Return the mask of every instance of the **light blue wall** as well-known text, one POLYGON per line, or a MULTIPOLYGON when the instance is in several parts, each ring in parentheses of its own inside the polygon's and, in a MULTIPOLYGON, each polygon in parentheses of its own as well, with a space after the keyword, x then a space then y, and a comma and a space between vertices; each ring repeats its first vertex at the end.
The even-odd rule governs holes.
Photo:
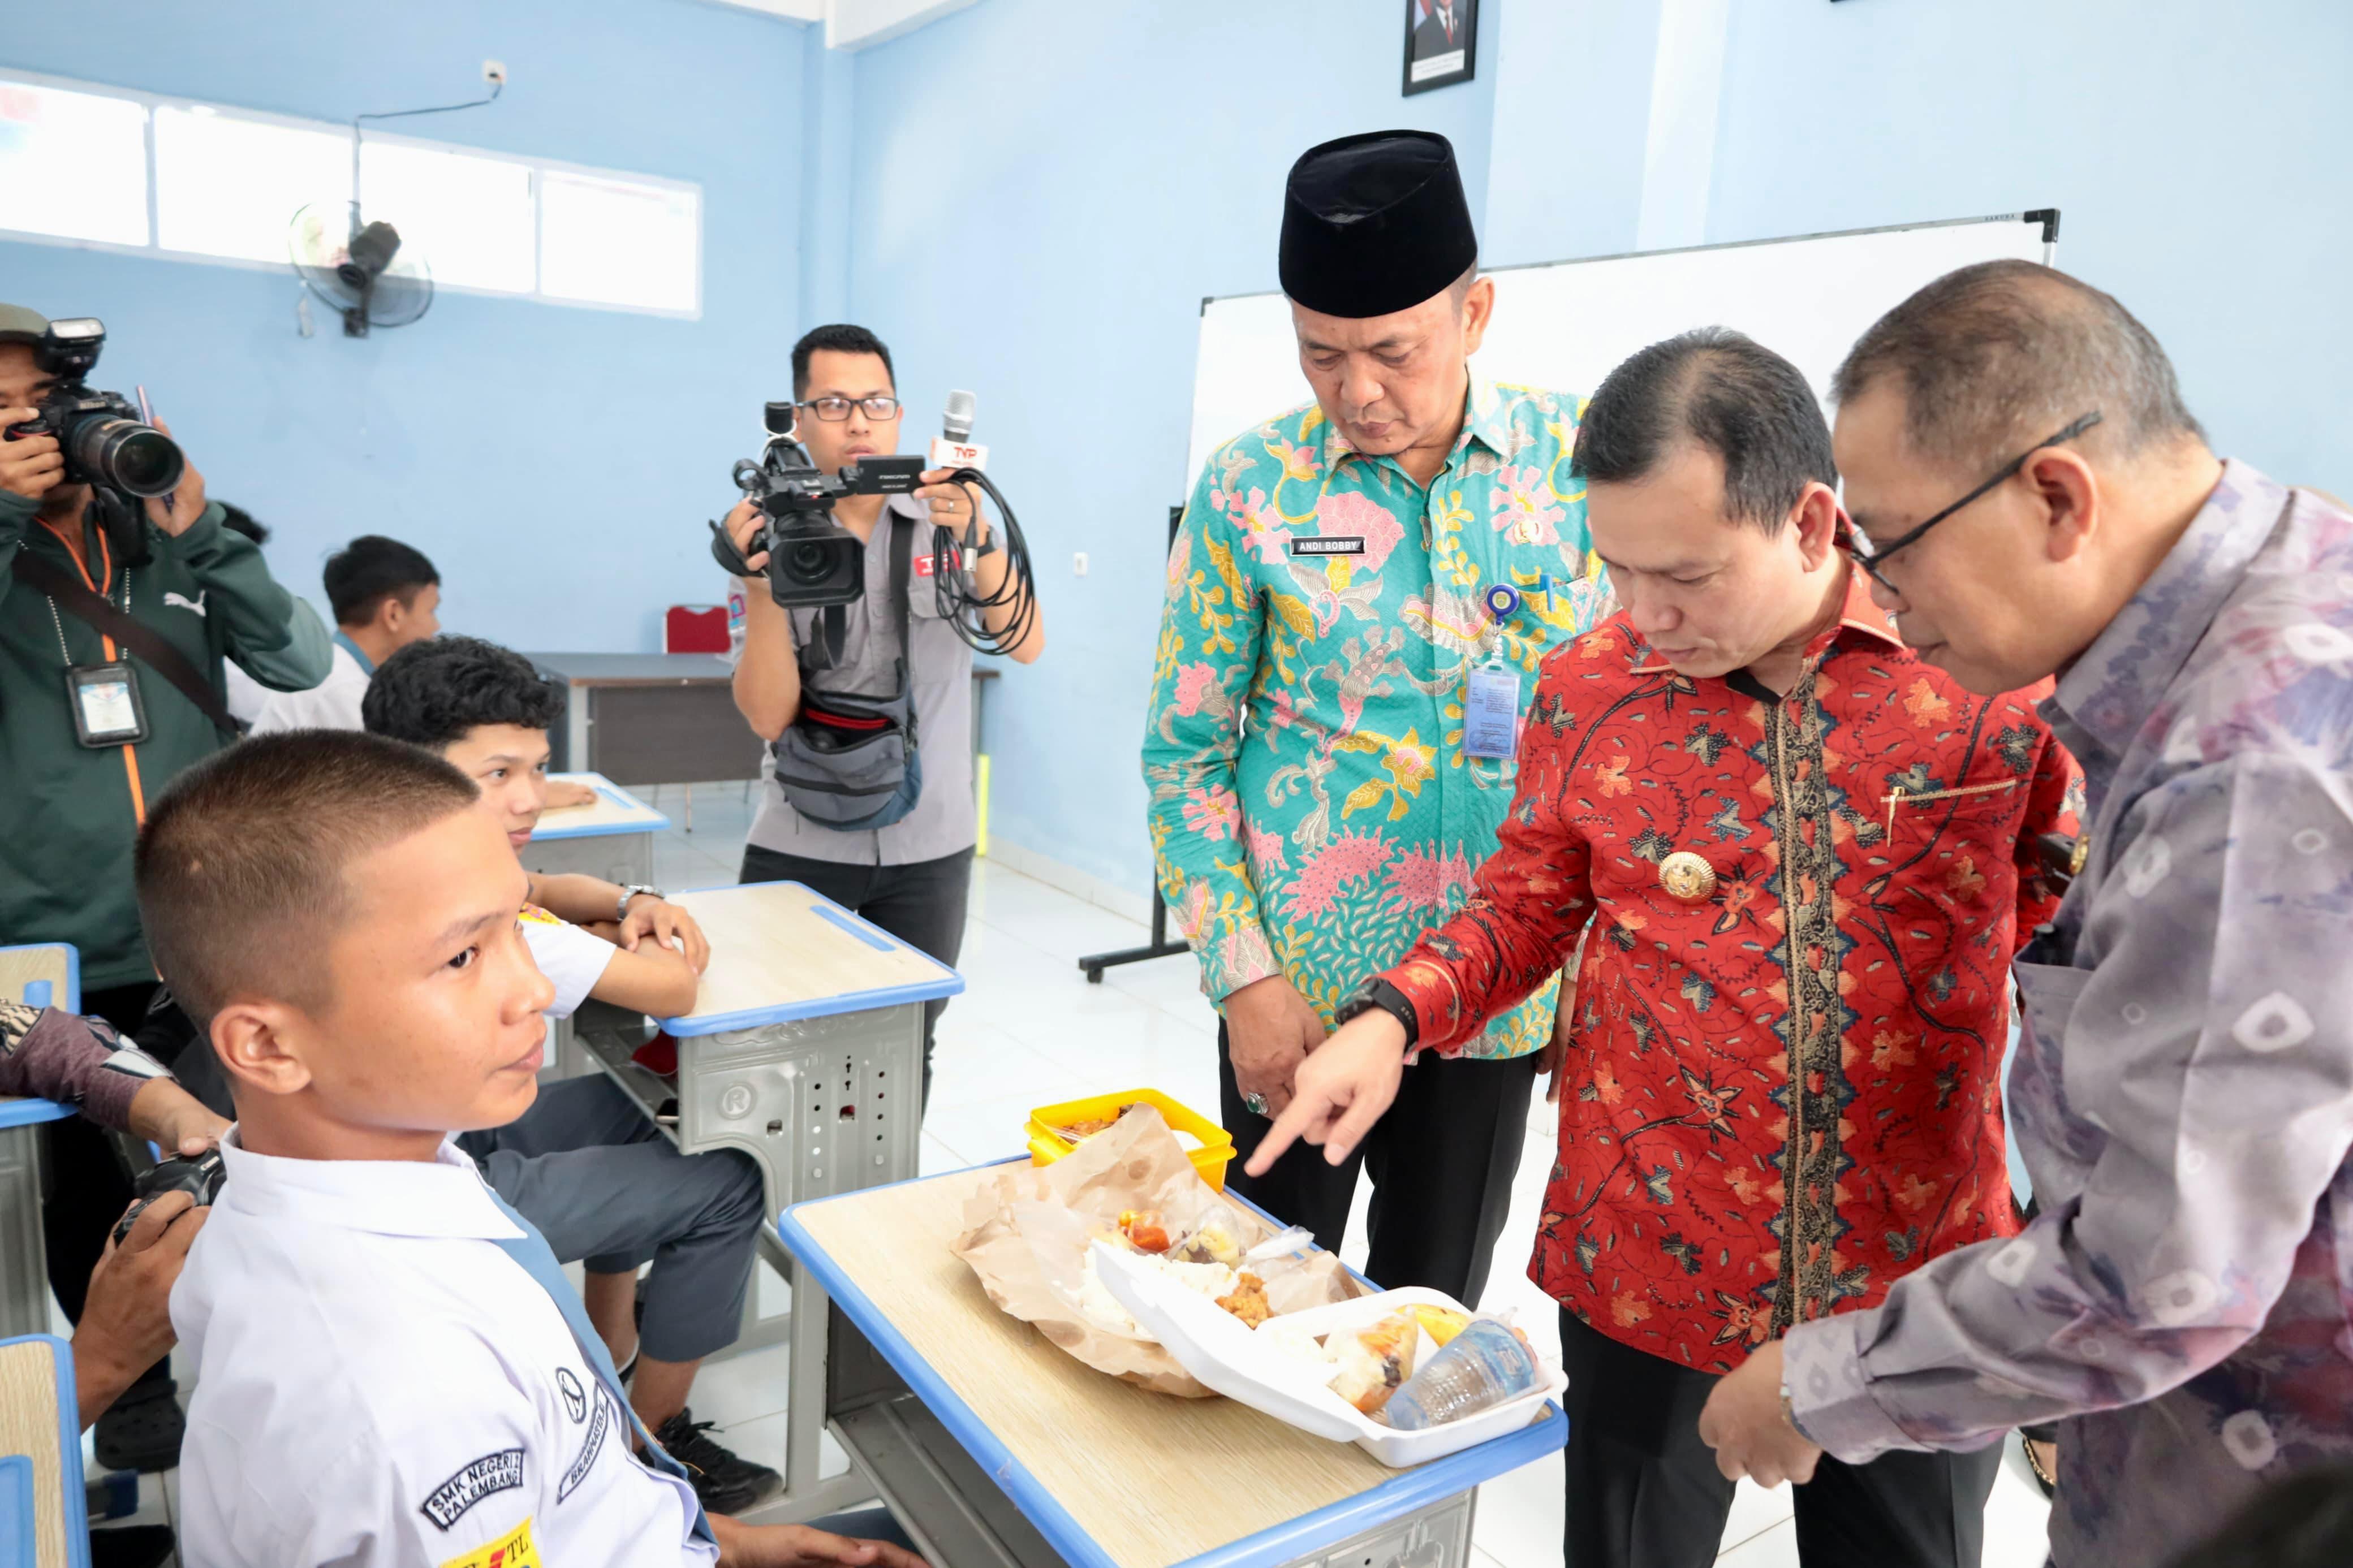
POLYGON ((2223 452, 2242 455, 2281 478, 2345 493, 2353 483, 2353 390, 2343 369, 2353 358, 2347 258, 2353 256, 2352 98, 2353 6, 2337 0, 1739 0, 1727 54, 1707 237, 1716 241, 2054 205, 2063 213, 2059 265, 2114 293, 2149 325, 2175 359, 2189 401, 2223 452))
MULTIPOLYGON (((1403 12, 1385 0, 1271 0, 1243 5, 989 0, 858 58, 856 97, 860 125, 850 260, 850 310, 893 345, 913 437, 928 439, 947 389, 976 389, 992 475, 1014 501, 1039 566, 1048 647, 1038 665, 1009 668, 989 695, 986 742, 994 758, 991 833, 1143 892, 1150 872, 1137 758, 1164 575, 1167 506, 1181 500, 1200 299, 1273 288, 1283 173, 1307 146, 1340 134, 1398 125, 1437 129, 1455 141, 1474 214, 1484 201, 1493 78, 1404 99, 1399 92, 1403 12), (1072 552, 1089 552, 1090 575, 1072 576, 1072 552)), ((1480 50, 1493 54, 1493 5, 1480 50)))
POLYGON ((689 0, 409 0, 375 13, 287 0, 242 0, 235 6, 80 0, 67 5, 11 5, 0 31, 0 65, 323 120, 476 97, 484 57, 504 59, 513 83, 493 108, 407 121, 400 129, 439 140, 702 183, 705 249, 703 319, 686 321, 443 292, 421 323, 351 342, 324 310, 316 338, 296 336, 291 274, 0 242, 0 298, 108 321, 100 385, 145 384, 218 496, 240 501, 279 531, 269 554, 280 577, 317 601, 323 553, 355 532, 385 531, 423 548, 443 570, 446 624, 533 649, 617 650, 657 647, 660 605, 719 600, 724 589, 700 522, 729 503, 728 466, 758 449, 758 404, 787 384, 782 368, 797 328, 805 28, 689 0))

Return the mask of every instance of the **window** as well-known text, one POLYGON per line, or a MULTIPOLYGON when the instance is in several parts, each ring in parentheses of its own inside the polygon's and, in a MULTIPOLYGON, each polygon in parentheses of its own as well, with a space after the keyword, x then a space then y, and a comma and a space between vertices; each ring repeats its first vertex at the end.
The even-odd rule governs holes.
POLYGON ((288 259, 288 231, 298 211, 314 202, 334 206, 351 200, 351 144, 348 135, 223 113, 205 106, 183 108, 165 105, 154 110, 157 244, 163 248, 220 258, 280 262, 288 259))
POLYGON ((542 175, 540 207, 541 292, 555 299, 688 312, 699 310, 699 197, 691 189, 550 172, 542 175))
POLYGON ((146 133, 147 108, 142 102, 0 79, 0 229, 78 239, 144 247, 149 241, 146 133))
POLYGON ((438 284, 527 294, 535 288, 532 168, 526 163, 399 142, 380 142, 370 135, 363 143, 360 197, 366 218, 391 221, 402 237, 404 250, 422 254, 438 284))
POLYGON ((294 217, 308 206, 338 231, 356 194, 368 218, 393 222, 406 251, 427 263, 438 287, 686 316, 700 314, 701 190, 691 184, 568 167, 373 132, 364 137, 355 194, 351 129, 47 79, 0 75, 0 237, 119 249, 248 267, 284 267, 294 217))

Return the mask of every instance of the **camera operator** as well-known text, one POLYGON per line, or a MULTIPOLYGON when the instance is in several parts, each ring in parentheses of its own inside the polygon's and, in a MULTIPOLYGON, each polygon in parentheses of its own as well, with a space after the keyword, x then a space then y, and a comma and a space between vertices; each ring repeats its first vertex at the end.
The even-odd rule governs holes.
MULTIPOLYGON (((220 691, 225 658, 275 689, 315 687, 329 670, 331 644, 314 612, 272 580, 255 545, 221 526, 223 512, 163 430, 85 412, 108 397, 81 385, 103 339, 95 321, 50 321, 23 307, 0 304, 0 944, 71 942, 82 963, 83 1009, 127 1032, 139 1026, 156 985, 135 906, 131 857, 146 805, 179 772, 225 745, 237 732, 220 691), (50 429, 79 399, 67 431, 50 429)), ((63 1121, 48 1130, 52 1180, 45 1209, 50 1275, 62 1282, 88 1279, 132 1193, 119 1159, 95 1130, 63 1121)), ((160 1366, 100 1420, 98 1454, 110 1468, 163 1468, 176 1458, 182 1421, 160 1366)))
MULTIPOLYGON (((839 654, 820 668, 824 609, 778 606, 759 575, 744 580, 745 637, 733 681, 735 702, 756 733, 775 743, 802 713, 805 689, 871 694, 892 690, 902 653, 897 627, 906 626, 904 658, 922 765, 920 793, 907 815, 881 828, 844 831, 807 818, 792 806, 767 760, 764 803, 748 836, 740 874, 742 881, 797 880, 951 967, 960 950, 977 826, 973 791, 972 649, 939 608, 934 569, 934 524, 978 547, 969 562, 982 626, 1000 635, 1020 624, 1005 657, 1027 665, 1042 651, 1043 634, 1033 599, 1018 606, 1008 579, 1014 567, 973 486, 948 482, 944 468, 927 471, 911 495, 847 495, 835 505, 833 520, 865 543, 863 595, 845 608, 839 654), (892 604, 892 516, 915 521, 905 610, 892 604)), ((867 329, 839 323, 813 329, 792 351, 797 437, 821 471, 897 452, 903 418, 888 348, 867 329)), ((767 557, 754 547, 764 519, 748 499, 729 513, 725 528, 756 574, 767 557)), ((931 1035, 945 1002, 926 1004, 924 1085, 929 1093, 931 1035)))

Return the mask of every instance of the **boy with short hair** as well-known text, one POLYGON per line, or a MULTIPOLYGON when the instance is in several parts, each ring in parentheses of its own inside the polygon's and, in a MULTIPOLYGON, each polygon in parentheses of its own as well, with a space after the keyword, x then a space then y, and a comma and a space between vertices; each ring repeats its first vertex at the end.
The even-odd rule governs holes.
POLYGON ((400 648, 438 633, 439 577, 430 560, 413 547, 381 535, 359 536, 328 560, 322 577, 337 626, 331 669, 320 685, 303 691, 269 693, 252 726, 256 733, 307 728, 360 729, 362 699, 377 667, 400 648))
POLYGON ((189 772, 154 808, 138 850, 139 904, 160 969, 228 1070, 240 1122, 222 1142, 229 1180, 174 1295, 174 1321, 199 1372, 181 1485, 184 1559, 194 1568, 255 1563, 478 1564, 490 1563, 922 1565, 904 1550, 790 1526, 755 1529, 705 1510, 659 1445, 632 1458, 619 1381, 542 1237, 489 1190, 451 1135, 502 1128, 533 1106, 552 987, 533 964, 514 916, 527 884, 463 774, 431 754, 364 734, 311 732, 255 739, 189 772))
MULTIPOLYGON (((692 1466, 702 1501, 720 1512, 750 1510, 782 1489, 779 1472, 732 1453, 692 1419, 687 1404, 700 1363, 736 1339, 765 1201, 757 1164, 735 1150, 681 1155, 611 1079, 599 1073, 549 1085, 531 1110, 500 1129, 469 1132, 460 1142, 495 1189, 543 1230, 564 1260, 585 1260, 586 1309, 607 1344, 628 1369, 635 1410, 670 1449, 692 1466), (650 1258, 639 1324, 637 1269, 650 1258)), ((450 636, 413 644, 385 661, 363 704, 369 731, 435 752, 475 783, 477 808, 519 852, 545 806, 548 727, 561 713, 565 692, 515 653, 478 638, 450 636)), ((623 888, 591 876, 528 874, 520 931, 537 967, 555 986, 547 1015, 568 1016, 588 997, 659 1017, 692 1012, 709 945, 691 916, 649 888, 623 888)))

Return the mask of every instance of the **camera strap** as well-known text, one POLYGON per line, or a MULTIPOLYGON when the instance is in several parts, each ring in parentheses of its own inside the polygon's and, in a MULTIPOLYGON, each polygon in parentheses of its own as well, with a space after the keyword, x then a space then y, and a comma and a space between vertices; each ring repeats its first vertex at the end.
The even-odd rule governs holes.
POLYGON ((18 581, 47 596, 57 606, 115 641, 123 649, 137 656, 197 708, 227 740, 240 737, 248 727, 230 714, 218 692, 161 633, 142 623, 52 563, 20 547, 10 564, 13 576, 18 581))

